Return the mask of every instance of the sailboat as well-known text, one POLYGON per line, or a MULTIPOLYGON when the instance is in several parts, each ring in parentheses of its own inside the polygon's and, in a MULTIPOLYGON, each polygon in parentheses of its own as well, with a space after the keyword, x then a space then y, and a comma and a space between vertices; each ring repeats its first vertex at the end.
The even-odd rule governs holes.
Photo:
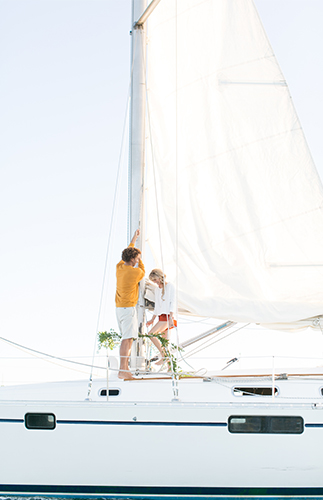
MULTIPOLYGON (((147 6, 145 0, 134 0, 132 38, 132 101, 130 125, 130 235, 139 225, 147 238, 156 263, 176 285, 179 311, 186 315, 217 318, 220 324, 201 335, 204 339, 241 323, 256 323, 271 329, 323 329, 322 256, 323 191, 286 85, 261 24, 252 0, 152 0, 147 6)), ((204 374, 155 373, 147 370, 143 350, 138 343, 133 361, 138 380, 121 381, 111 361, 106 378, 93 380, 86 398, 78 382, 0 389, 1 472, 0 495, 85 497, 190 498, 323 497, 322 469, 318 444, 323 428, 323 367, 305 370, 237 370, 235 360, 224 370, 211 370, 204 374)), ((145 321, 146 290, 143 282, 140 295, 141 329, 145 321)), ((183 348, 200 339, 178 341, 183 348)))

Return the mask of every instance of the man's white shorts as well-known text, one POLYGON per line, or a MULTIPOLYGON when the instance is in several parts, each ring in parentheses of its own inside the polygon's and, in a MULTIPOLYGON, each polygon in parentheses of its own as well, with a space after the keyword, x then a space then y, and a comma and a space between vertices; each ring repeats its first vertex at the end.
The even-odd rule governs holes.
POLYGON ((123 339, 132 339, 130 338, 138 339, 138 324, 136 308, 134 307, 116 307, 116 314, 118 322, 119 329, 123 339))

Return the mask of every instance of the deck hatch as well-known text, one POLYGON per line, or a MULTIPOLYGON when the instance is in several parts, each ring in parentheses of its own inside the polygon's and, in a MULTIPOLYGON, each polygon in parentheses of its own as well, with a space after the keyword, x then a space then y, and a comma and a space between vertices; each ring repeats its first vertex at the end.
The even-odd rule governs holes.
POLYGON ((282 434, 301 434, 304 430, 304 422, 302 417, 290 416, 268 416, 260 415, 256 416, 246 415, 237 415, 233 416, 230 416, 228 422, 228 430, 232 433, 247 433, 282 434))
POLYGON ((27 429, 32 429, 51 430, 55 429, 56 425, 56 418, 54 414, 50 413, 26 413, 25 416, 25 425, 27 429))

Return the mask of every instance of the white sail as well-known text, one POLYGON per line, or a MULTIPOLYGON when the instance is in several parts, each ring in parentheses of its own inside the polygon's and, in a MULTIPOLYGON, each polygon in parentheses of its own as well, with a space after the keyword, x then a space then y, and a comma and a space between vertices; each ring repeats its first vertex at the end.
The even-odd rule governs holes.
POLYGON ((293 322, 323 313, 323 191, 286 84, 251 0, 163 0, 150 17, 148 44, 148 102, 150 143, 148 193, 148 239, 156 260, 171 280, 177 279, 179 305, 195 314, 244 322, 271 323, 293 322))

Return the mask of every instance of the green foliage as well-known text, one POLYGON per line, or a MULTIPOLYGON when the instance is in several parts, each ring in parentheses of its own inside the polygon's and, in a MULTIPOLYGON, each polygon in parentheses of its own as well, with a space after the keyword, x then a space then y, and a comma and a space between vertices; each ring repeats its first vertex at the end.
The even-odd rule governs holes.
POLYGON ((179 347, 178 348, 176 344, 170 342, 169 339, 165 338, 161 333, 156 333, 158 334, 144 335, 140 335, 140 337, 144 337, 149 338, 153 337, 157 338, 160 342, 163 350, 165 354, 165 358, 169 358, 167 360, 168 365, 170 369, 176 376, 181 370, 177 363, 177 359, 173 352, 179 350, 177 351, 182 351, 183 349, 179 347))
MULTIPOLYGON (((161 334, 144 335, 140 335, 140 337, 147 338, 156 337, 160 342, 165 355, 166 360, 168 364, 170 370, 176 375, 181 371, 179 366, 178 366, 176 357, 173 352, 177 351, 177 345, 172 343, 161 334)), ((103 348, 112 350, 116 347, 121 344, 122 337, 119 333, 112 329, 110 331, 98 332, 98 348, 99 350, 103 348)), ((183 350, 182 348, 178 348, 179 351, 183 350)))
POLYGON ((104 348, 112 350, 120 344, 122 336, 117 332, 112 329, 109 330, 111 331, 98 332, 98 349, 104 348))

